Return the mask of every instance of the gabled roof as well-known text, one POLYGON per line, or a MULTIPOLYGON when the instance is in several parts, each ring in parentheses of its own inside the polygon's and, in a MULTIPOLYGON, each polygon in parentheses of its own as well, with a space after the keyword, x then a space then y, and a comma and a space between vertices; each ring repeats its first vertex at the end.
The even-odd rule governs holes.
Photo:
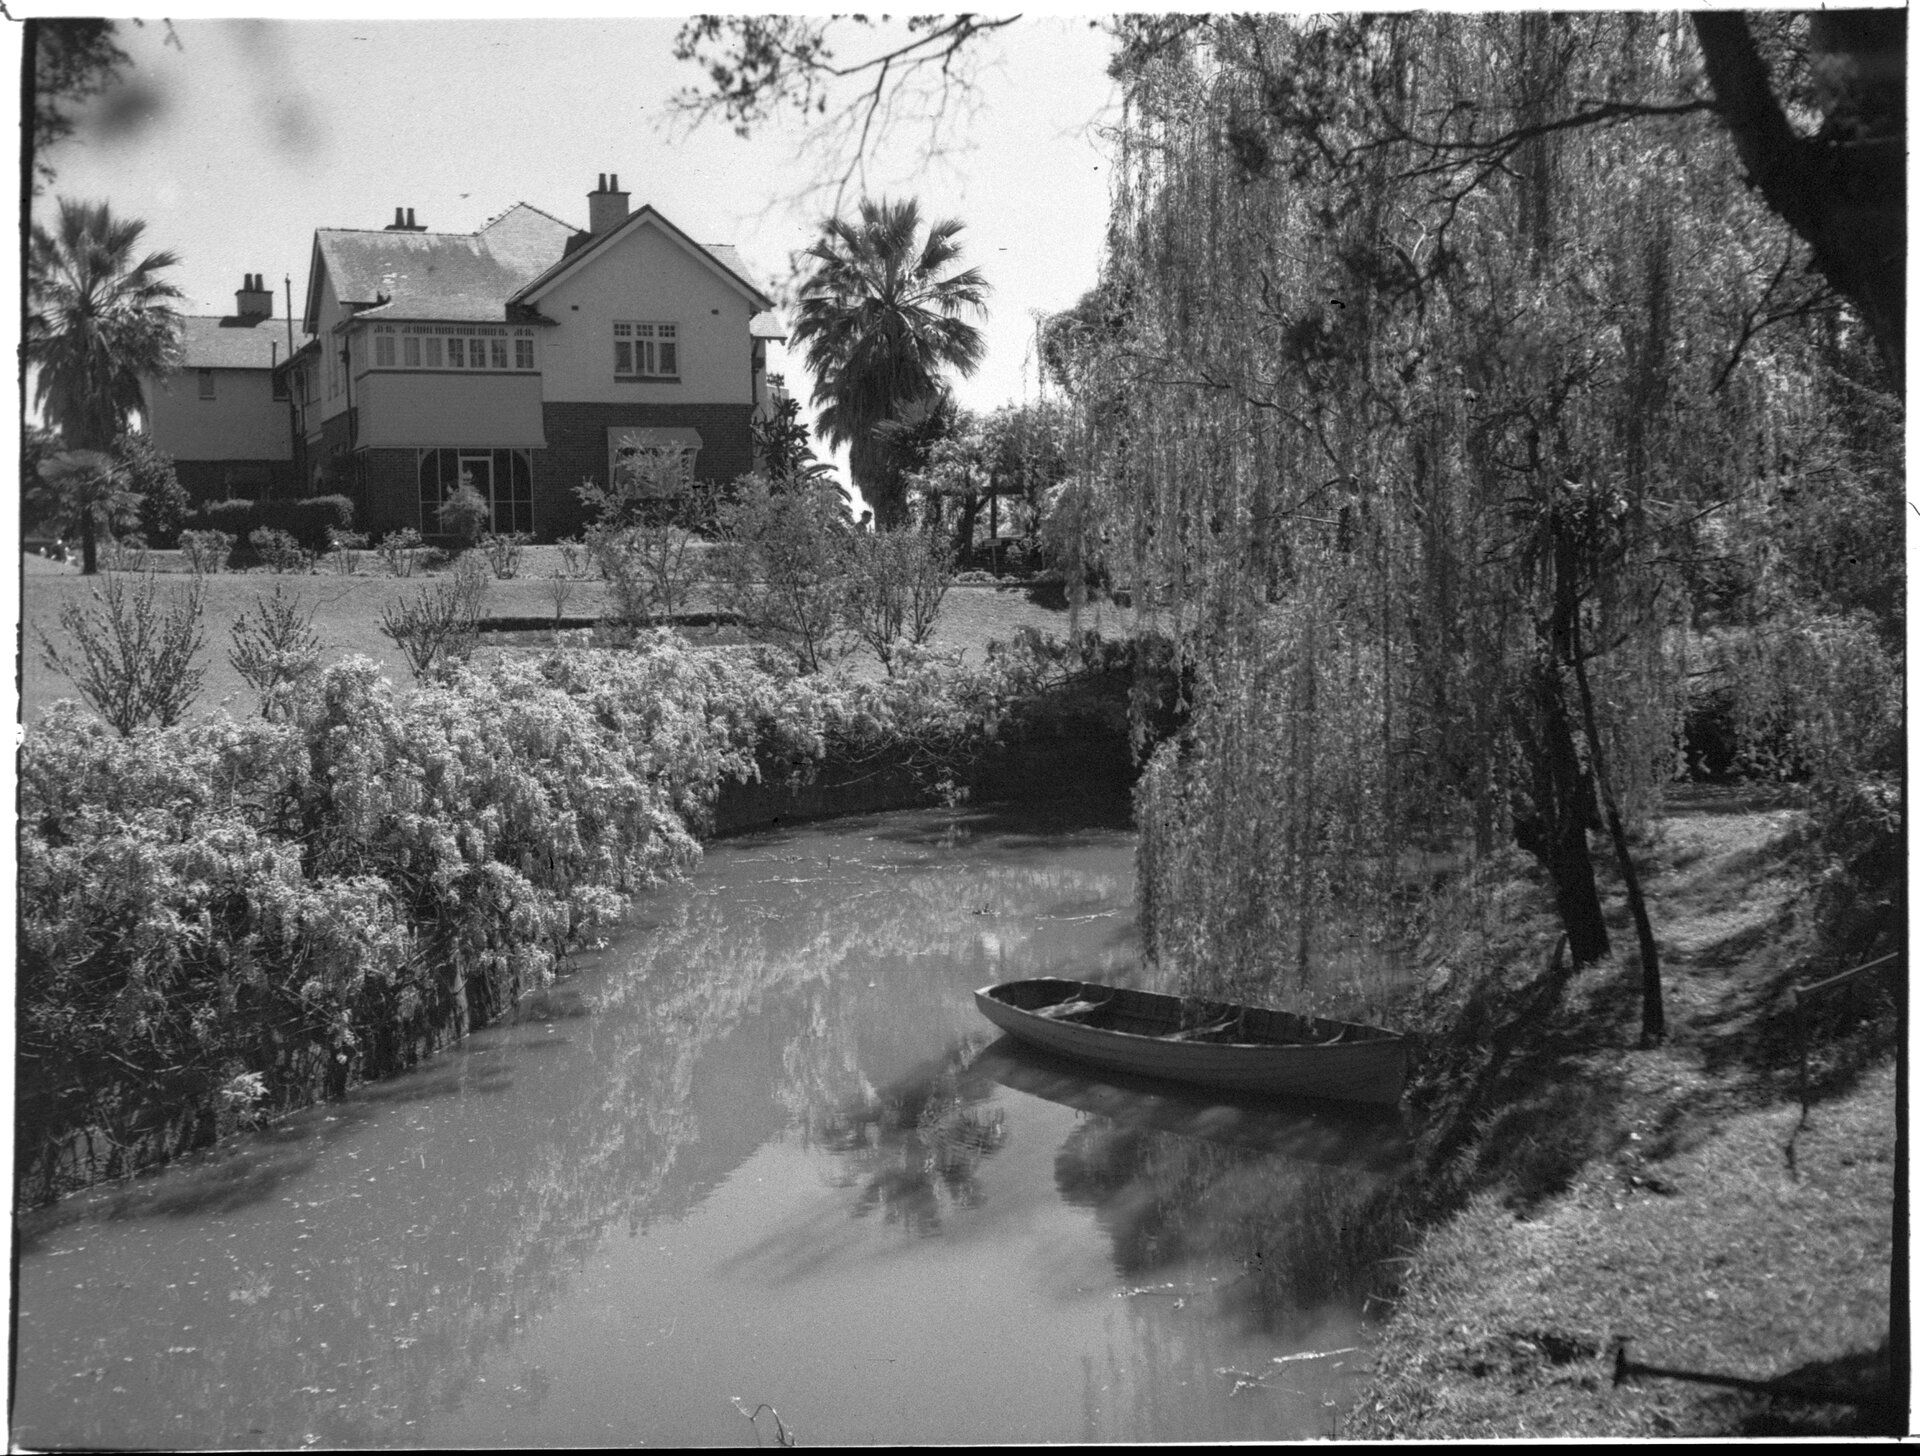
POLYGON ((601 254, 605 247, 643 225, 653 225, 742 293, 759 310, 771 309, 774 301, 749 280, 736 250, 728 244, 703 245, 694 241, 649 205, 643 205, 617 226, 564 254, 540 275, 526 283, 510 301, 531 306, 558 281, 601 254))
POLYGON ((182 349, 180 368, 269 369, 287 359, 286 320, 255 316, 181 316, 179 332, 182 349))
POLYGON ((308 298, 308 323, 316 326, 318 269, 323 266, 340 302, 361 311, 378 308, 393 317, 474 322, 504 320, 506 300, 558 258, 572 230, 565 224, 521 203, 477 233, 465 234, 386 230, 317 229, 308 298))

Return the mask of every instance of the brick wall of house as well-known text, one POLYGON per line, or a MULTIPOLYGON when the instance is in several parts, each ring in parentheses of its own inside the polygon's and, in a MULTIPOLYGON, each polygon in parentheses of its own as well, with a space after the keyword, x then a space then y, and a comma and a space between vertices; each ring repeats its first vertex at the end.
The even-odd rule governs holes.
POLYGON ((361 494, 356 500, 355 529, 375 538, 403 528, 419 529, 419 499, 418 452, 411 449, 377 449, 359 452, 361 494))
POLYGON ((607 430, 614 427, 686 427, 698 430, 703 443, 695 465, 699 480, 728 483, 752 469, 751 404, 705 404, 667 405, 570 403, 548 402, 543 407, 543 420, 548 449, 533 454, 534 519, 537 540, 547 542, 581 533, 587 521, 574 490, 587 478, 605 485, 608 469, 607 430))

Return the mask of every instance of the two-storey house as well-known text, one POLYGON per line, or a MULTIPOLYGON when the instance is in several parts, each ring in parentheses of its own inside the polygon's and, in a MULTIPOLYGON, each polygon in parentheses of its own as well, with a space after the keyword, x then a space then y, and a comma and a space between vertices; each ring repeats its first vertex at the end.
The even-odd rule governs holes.
POLYGON ((175 372, 143 381, 144 426, 154 445, 172 458, 181 484, 196 502, 302 493, 302 483, 294 465, 292 421, 283 366, 292 350, 284 322, 274 320, 274 297, 259 274, 247 274, 236 294, 235 313, 223 316, 183 316, 179 322, 181 361, 175 372))
POLYGON ((588 198, 589 227, 582 233, 528 203, 518 204, 473 234, 435 233, 398 208, 394 222, 380 230, 321 229, 314 234, 304 322, 313 339, 285 369, 298 410, 308 487, 352 496, 358 528, 378 534, 406 526, 437 535, 440 507, 464 478, 489 499, 494 531, 524 531, 543 541, 573 534, 585 523, 575 489, 586 479, 606 483, 621 449, 668 442, 690 451, 695 479, 726 482, 753 468, 752 418, 767 403, 765 341, 782 337, 766 294, 750 281, 732 247, 696 243, 650 206, 630 213, 627 193, 604 175, 588 198))

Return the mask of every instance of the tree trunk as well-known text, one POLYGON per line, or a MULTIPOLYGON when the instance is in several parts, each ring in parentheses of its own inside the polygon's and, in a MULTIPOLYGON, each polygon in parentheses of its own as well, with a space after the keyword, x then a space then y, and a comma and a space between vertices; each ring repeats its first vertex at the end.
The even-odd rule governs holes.
POLYGON ((96 527, 92 506, 82 507, 79 518, 82 556, 82 575, 92 575, 97 573, 97 544, 96 527))
POLYGON ((1605 811, 1606 821, 1635 925, 1642 970, 1642 1043, 1651 1046, 1663 1040, 1666 1032, 1660 962, 1638 873, 1631 856, 1621 815, 1606 768, 1593 697, 1581 649, 1578 618, 1573 625, 1572 658, 1592 770, 1605 811))
POLYGON ((1611 952, 1586 834, 1595 819, 1592 783, 1578 755, 1563 697, 1564 691, 1559 672, 1549 659, 1536 661, 1529 701, 1516 711, 1516 729, 1531 776, 1531 811, 1515 815, 1515 841, 1537 859, 1549 877, 1575 967, 1603 960, 1611 952))
POLYGON ((1783 111, 1743 14, 1700 11, 1691 17, 1720 114, 1749 178, 1769 207, 1812 247, 1814 266, 1858 309, 1896 380, 1903 379, 1905 267, 1904 15, 1858 14, 1817 20, 1814 50, 1829 76, 1838 76, 1825 128, 1815 138, 1797 135, 1783 111))

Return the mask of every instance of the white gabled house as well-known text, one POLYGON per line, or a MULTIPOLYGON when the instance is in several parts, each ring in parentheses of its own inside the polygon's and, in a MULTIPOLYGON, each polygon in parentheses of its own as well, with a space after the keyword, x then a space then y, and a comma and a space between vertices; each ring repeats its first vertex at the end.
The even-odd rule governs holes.
POLYGON ((313 240, 304 318, 308 341, 283 368, 297 421, 295 451, 307 493, 340 492, 355 500, 357 528, 377 534, 405 527, 438 535, 440 505, 465 477, 490 501, 495 531, 525 531, 543 541, 574 534, 585 524, 575 490, 585 478, 606 483, 622 441, 677 444, 691 451, 694 478, 725 483, 753 468, 751 421, 771 406, 765 343, 783 337, 768 296, 751 281, 731 246, 697 244, 650 206, 629 213, 628 195, 604 175, 589 197, 589 226, 583 233, 523 202, 472 234, 432 233, 402 209, 380 230, 320 229, 313 240))

